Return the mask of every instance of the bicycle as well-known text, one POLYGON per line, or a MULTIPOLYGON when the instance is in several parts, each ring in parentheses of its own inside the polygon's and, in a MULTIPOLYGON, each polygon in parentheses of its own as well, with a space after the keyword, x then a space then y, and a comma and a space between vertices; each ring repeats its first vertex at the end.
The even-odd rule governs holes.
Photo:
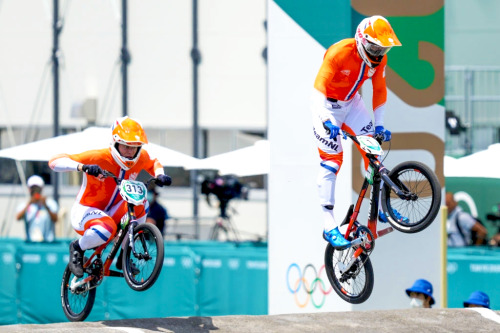
POLYGON ((336 249, 329 242, 325 251, 325 269, 329 280, 336 293, 344 300, 352 304, 361 304, 370 297, 374 284, 374 276, 373 269, 369 256, 374 251, 375 239, 393 231, 393 228, 404 233, 414 233, 422 231, 430 225, 438 214, 441 201, 441 187, 437 178, 433 171, 423 163, 415 161, 409 161, 400 163, 390 171, 377 158, 383 154, 381 146, 383 135, 367 136, 355 136, 345 132, 343 134, 361 147, 369 161, 369 166, 362 187, 355 205, 350 206, 341 226, 347 225, 344 236, 352 243, 345 249, 336 249), (371 198, 368 222, 366 226, 357 221, 358 214, 369 185, 371 185, 371 198), (390 226, 382 230, 377 231, 377 224, 380 192, 382 208, 390 226), (383 181, 383 188, 381 192, 381 185, 383 181))
POLYGON ((61 286, 61 300, 64 313, 70 321, 84 321, 90 313, 94 304, 96 293, 96 288, 102 283, 104 276, 124 277, 130 288, 137 291, 143 291, 149 289, 155 282, 159 276, 163 265, 164 249, 163 239, 161 233, 155 225, 148 223, 137 224, 133 207, 143 205, 147 196, 147 185, 157 178, 151 178, 145 183, 137 181, 120 179, 105 169, 103 177, 112 177, 119 187, 120 195, 127 204, 127 214, 122 218, 114 238, 96 248, 89 258, 85 257, 83 261, 84 276, 79 279, 71 273, 68 265, 64 271, 61 286), (113 271, 110 267, 117 253, 127 236, 128 240, 117 260, 122 262, 123 272, 113 271), (112 243, 112 248, 103 263, 102 257, 104 250, 112 243))

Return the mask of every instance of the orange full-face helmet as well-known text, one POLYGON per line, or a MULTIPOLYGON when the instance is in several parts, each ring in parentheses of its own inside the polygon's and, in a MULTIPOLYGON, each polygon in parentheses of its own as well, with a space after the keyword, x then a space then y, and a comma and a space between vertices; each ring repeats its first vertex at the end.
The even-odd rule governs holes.
POLYGON ((396 35, 388 21, 383 17, 377 15, 363 19, 356 29, 355 38, 359 55, 370 68, 374 68, 380 64, 385 54, 394 46, 400 46, 402 45, 396 35))
POLYGON ((139 159, 142 145, 147 144, 148 142, 145 132, 139 122, 126 116, 116 119, 112 126, 112 139, 110 145, 111 152, 114 159, 123 170, 128 170, 134 166, 139 159), (118 146, 120 144, 133 147, 138 147, 137 151, 134 156, 130 158, 123 156, 119 153, 118 146))

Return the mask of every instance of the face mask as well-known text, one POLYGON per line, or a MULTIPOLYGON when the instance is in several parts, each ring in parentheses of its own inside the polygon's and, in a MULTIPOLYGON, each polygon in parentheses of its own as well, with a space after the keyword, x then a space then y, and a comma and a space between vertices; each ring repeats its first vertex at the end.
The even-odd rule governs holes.
POLYGON ((416 298, 411 298, 410 305, 413 308, 423 308, 423 300, 416 298))
POLYGON ((147 200, 150 202, 154 201, 153 200, 153 194, 152 192, 148 192, 147 195, 147 200))

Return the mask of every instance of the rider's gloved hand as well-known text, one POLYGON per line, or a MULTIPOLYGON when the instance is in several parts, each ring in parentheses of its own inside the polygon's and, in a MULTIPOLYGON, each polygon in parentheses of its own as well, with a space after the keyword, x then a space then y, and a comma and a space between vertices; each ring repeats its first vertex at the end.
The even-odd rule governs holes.
POLYGON ((161 174, 156 177, 156 183, 157 185, 162 186, 167 185, 165 186, 170 186, 172 182, 172 178, 170 176, 162 174, 161 174))
POLYGON ((383 134, 383 141, 390 141, 392 136, 390 131, 385 129, 383 126, 376 126, 375 129, 375 134, 383 134))
POLYGON ((324 128, 330 133, 330 139, 333 139, 337 137, 340 131, 340 128, 332 123, 331 120, 326 120, 323 124, 324 128))
POLYGON ((103 176, 104 174, 104 172, 99 165, 95 165, 95 164, 93 165, 83 165, 82 167, 82 171, 86 173, 95 177, 103 176))

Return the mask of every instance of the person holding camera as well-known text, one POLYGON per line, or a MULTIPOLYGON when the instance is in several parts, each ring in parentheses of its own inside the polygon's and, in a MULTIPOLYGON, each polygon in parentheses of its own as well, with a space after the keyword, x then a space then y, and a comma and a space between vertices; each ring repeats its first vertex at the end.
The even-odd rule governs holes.
POLYGON ((15 219, 19 220, 24 219, 26 231, 26 240, 29 242, 53 242, 55 239, 55 223, 57 222, 58 204, 52 199, 42 195, 42 191, 45 184, 43 180, 40 176, 34 175, 27 180, 27 184, 30 194, 30 198, 26 204, 21 204, 18 208, 18 212, 15 219))
POLYGON ((207 202, 211 207, 210 197, 210 193, 216 196, 219 202, 220 216, 222 218, 228 218, 227 211, 228 205, 230 201, 235 198, 241 198, 246 200, 248 191, 246 187, 241 184, 235 176, 229 175, 223 176, 217 175, 212 179, 205 179, 201 185, 201 193, 206 195, 207 202))

